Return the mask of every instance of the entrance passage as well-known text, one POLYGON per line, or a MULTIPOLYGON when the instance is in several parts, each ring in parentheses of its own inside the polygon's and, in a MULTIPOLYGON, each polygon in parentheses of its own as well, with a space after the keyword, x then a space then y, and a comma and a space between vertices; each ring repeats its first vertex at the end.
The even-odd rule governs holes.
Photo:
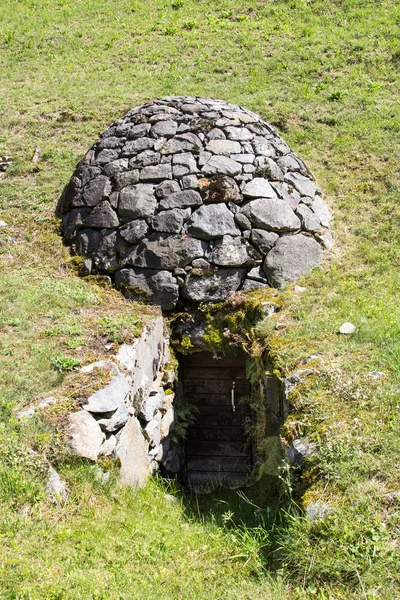
POLYGON ((186 482, 190 487, 213 486, 220 484, 229 485, 245 483, 252 468, 252 446, 247 432, 251 421, 251 410, 245 399, 249 397, 251 392, 251 384, 246 380, 245 363, 245 356, 216 359, 209 353, 204 352, 181 357, 181 378, 185 400, 196 406, 199 412, 194 424, 189 427, 185 446, 186 466, 186 482))

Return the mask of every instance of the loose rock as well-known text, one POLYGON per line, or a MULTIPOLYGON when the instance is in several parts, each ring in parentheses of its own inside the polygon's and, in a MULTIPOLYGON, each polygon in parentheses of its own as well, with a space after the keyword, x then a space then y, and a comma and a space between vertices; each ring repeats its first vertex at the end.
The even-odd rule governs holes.
POLYGON ((353 324, 349 322, 345 322, 338 330, 339 333, 345 335, 350 335, 355 333, 357 329, 353 324))
POLYGON ((99 455, 102 444, 104 439, 104 435, 100 427, 92 415, 85 411, 80 411, 69 414, 69 426, 67 434, 68 438, 68 444, 72 452, 80 457, 89 459, 95 461, 99 455))

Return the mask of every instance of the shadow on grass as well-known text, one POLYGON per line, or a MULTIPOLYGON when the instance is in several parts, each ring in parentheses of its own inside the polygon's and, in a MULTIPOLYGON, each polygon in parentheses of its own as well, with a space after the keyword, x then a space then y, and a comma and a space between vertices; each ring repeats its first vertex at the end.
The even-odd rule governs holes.
POLYGON ((285 517, 289 505, 289 501, 282 492, 276 478, 265 478, 253 486, 242 488, 232 488, 220 486, 208 492, 198 493, 186 488, 182 488, 180 497, 183 505, 185 517, 191 522, 197 522, 205 525, 209 524, 222 529, 228 533, 238 545, 243 553, 243 557, 251 560, 256 566, 257 575, 273 571, 278 567, 279 559, 276 551, 278 530, 284 525, 285 517))

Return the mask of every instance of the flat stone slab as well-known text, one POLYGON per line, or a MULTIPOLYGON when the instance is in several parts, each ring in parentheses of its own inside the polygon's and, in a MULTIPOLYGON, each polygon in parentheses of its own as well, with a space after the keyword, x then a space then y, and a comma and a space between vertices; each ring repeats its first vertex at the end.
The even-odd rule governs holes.
POLYGON ((130 390, 130 385, 126 378, 122 376, 112 378, 112 381, 103 388, 96 392, 88 398, 87 403, 83 406, 84 410, 93 413, 105 413, 114 411, 124 402, 130 390))
POLYGON ((151 217, 154 212, 157 202, 157 201, 153 193, 154 186, 145 184, 140 184, 132 186, 128 186, 122 189, 119 196, 119 200, 118 213, 120 217, 126 217, 130 219, 151 217))
POLYGON ((202 206, 193 213, 191 218, 187 224, 187 233, 200 239, 206 240, 215 239, 225 235, 238 236, 242 233, 235 223, 234 216, 224 203, 216 203, 202 206))
POLYGON ((165 210, 177 208, 196 207, 202 205, 202 199, 200 195, 197 191, 193 190, 186 190, 181 192, 177 192, 169 195, 162 199, 159 204, 160 208, 165 210))
POLYGON ((120 470, 120 477, 123 484, 128 485, 136 489, 144 486, 151 471, 149 458, 148 454, 149 450, 148 444, 143 434, 138 420, 133 416, 129 418, 127 423, 121 432, 118 439, 115 454, 121 465, 120 470))
POLYGON ((186 278, 183 290, 183 294, 186 299, 197 302, 219 302, 226 298, 229 294, 238 290, 245 279, 246 269, 224 269, 222 268, 211 274, 207 270, 196 272, 191 271, 186 278))
POLYGON ((293 231, 301 228, 300 219, 296 216, 294 212, 286 202, 277 198, 272 199, 267 198, 253 200, 240 210, 250 221, 253 227, 261 229, 265 229, 271 231, 293 231))
POLYGON ((141 169, 139 177, 141 181, 152 181, 154 182, 158 181, 162 181, 166 179, 172 179, 172 169, 170 164, 158 164, 160 165, 146 166, 141 169))
POLYGON ((107 432, 112 433, 117 431, 126 424, 127 420, 128 420, 129 414, 126 404, 120 404, 119 406, 113 415, 105 428, 107 432))
POLYGON ((177 305, 179 294, 179 288, 176 279, 170 271, 149 269, 131 268, 126 268, 116 272, 115 277, 115 281, 117 285, 122 285, 122 289, 127 286, 126 294, 131 297, 137 300, 148 300, 154 304, 160 305, 163 310, 172 310, 177 305))
POLYGON ((206 150, 215 154, 220 155, 224 155, 228 156, 232 154, 237 154, 241 153, 242 149, 241 145, 237 142, 224 139, 214 139, 209 142, 206 147, 206 150))
POLYGON ((190 217, 191 211, 187 209, 180 209, 176 208, 170 210, 162 211, 155 216, 152 221, 152 227, 155 231, 159 232, 168 233, 181 233, 183 226, 184 222, 190 217))
POLYGON ((270 184, 265 178, 256 177, 244 185, 242 191, 244 196, 252 198, 277 198, 277 194, 270 184))
POLYGON ((251 237, 250 239, 253 246, 262 254, 267 254, 271 249, 275 243, 279 239, 279 235, 277 233, 261 229, 257 229, 253 228, 251 232, 251 237))
POLYGON ((207 175, 221 174, 230 176, 234 176, 238 174, 243 170, 241 164, 230 158, 225 156, 215 155, 210 157, 202 168, 202 172, 207 175))
POLYGON ((209 262, 219 266, 232 266, 236 267, 251 266, 254 262, 254 258, 249 253, 246 241, 239 237, 233 237, 226 235, 215 243, 212 251, 207 254, 207 258, 209 262))
POLYGON ((288 172, 284 177, 284 181, 290 184, 303 196, 307 196, 313 198, 315 195, 317 190, 316 186, 310 179, 299 173, 294 173, 288 172))
POLYGON ((136 248, 127 258, 127 263, 133 266, 150 269, 171 270, 188 265, 194 259, 204 257, 204 244, 201 240, 183 235, 170 236, 165 234, 153 234, 148 238, 143 240, 141 245, 136 248))

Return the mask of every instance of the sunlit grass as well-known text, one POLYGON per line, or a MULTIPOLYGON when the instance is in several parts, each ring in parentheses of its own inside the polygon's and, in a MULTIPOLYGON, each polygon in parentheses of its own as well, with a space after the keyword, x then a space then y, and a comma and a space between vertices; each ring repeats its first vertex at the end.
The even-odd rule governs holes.
POLYGON ((14 164, 0 180, 0 217, 8 226, 0 229, 0 435, 0 484, 4 508, 0 531, 0 598, 205 598, 395 598, 398 593, 398 501, 388 493, 400 488, 398 462, 400 342, 399 281, 400 250, 399 173, 399 4, 393 0, 342 0, 196 1, 86 0, 68 2, 61 0, 3 0, 0 6, 0 54, 2 58, 0 154, 11 156, 14 164), (54 210, 57 199, 79 159, 107 125, 137 104, 164 94, 188 94, 217 97, 249 107, 274 124, 315 175, 335 216, 335 247, 325 254, 324 265, 300 281, 308 291, 295 295, 291 286, 281 292, 286 308, 276 317, 285 327, 275 331, 275 319, 259 325, 259 333, 267 337, 277 365, 286 374, 302 366, 304 359, 318 352, 316 381, 293 392, 293 410, 285 429, 297 435, 311 435, 322 449, 307 469, 295 502, 328 501, 333 514, 321 524, 308 522, 294 509, 280 516, 279 550, 262 565, 272 567, 271 577, 260 571, 259 539, 236 526, 239 514, 234 501, 221 521, 214 498, 210 510, 216 521, 195 517, 181 502, 170 503, 157 483, 138 493, 102 488, 87 466, 62 461, 61 447, 49 424, 17 425, 11 419, 15 411, 53 392, 70 408, 69 374, 54 367, 56 357, 84 363, 108 356, 105 342, 119 343, 136 335, 151 310, 127 302, 113 290, 78 279, 62 246, 54 210), (60 459, 60 468, 72 491, 66 507, 53 507, 43 500, 45 474, 40 460, 31 456, 30 444, 60 459), (355 324, 358 332, 350 338, 336 334, 344 320, 355 324), (370 376, 373 370, 385 373, 379 380, 370 376), (31 162, 37 148, 39 162, 31 162))

